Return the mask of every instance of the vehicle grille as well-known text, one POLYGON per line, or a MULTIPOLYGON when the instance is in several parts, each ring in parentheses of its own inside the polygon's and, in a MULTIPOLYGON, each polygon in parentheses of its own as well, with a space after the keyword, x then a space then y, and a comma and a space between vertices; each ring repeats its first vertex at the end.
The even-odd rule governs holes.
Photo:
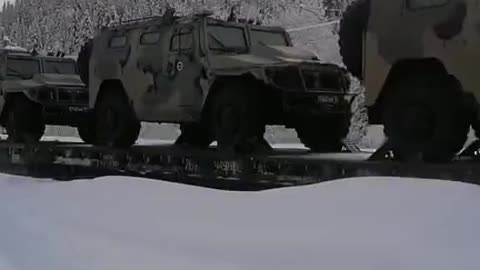
POLYGON ((321 66, 313 68, 303 69, 301 73, 307 90, 320 90, 336 92, 342 92, 348 90, 349 85, 348 80, 344 72, 340 69, 336 67, 326 66, 321 66))
POLYGON ((37 91, 37 97, 40 102, 47 103, 73 104, 88 104, 89 100, 88 90, 81 88, 76 88, 54 89, 44 88, 37 91))
POLYGON ((343 92, 349 89, 349 81, 345 73, 339 67, 328 65, 315 65, 317 66, 300 67, 295 67, 277 68, 268 70, 267 74, 273 83, 278 87, 283 89, 292 90, 317 91, 343 92))
POLYGON ((58 101, 64 103, 88 103, 89 99, 88 97, 88 93, 89 92, 84 89, 62 89, 58 91, 58 101))
POLYGON ((278 68, 267 70, 267 74, 272 82, 278 87, 284 89, 292 90, 297 89, 305 89, 300 74, 298 67, 287 67, 285 68, 278 68))

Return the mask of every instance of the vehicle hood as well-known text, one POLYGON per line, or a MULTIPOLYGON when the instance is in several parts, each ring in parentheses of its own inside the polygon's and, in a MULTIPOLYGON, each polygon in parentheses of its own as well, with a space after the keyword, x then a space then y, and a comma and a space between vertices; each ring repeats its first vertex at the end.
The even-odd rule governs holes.
POLYGON ((8 90, 12 91, 46 87, 66 87, 70 88, 73 87, 78 88, 82 88, 86 85, 83 83, 78 75, 56 74, 35 74, 31 79, 23 80, 7 80, 2 82, 2 86, 3 90, 8 90))
POLYGON ((307 62, 318 62, 315 54, 307 50, 293 47, 264 45, 256 45, 258 46, 253 46, 248 54, 239 54, 231 55, 227 54, 213 55, 210 58, 210 64, 214 70, 229 70, 272 66, 296 64, 307 62))

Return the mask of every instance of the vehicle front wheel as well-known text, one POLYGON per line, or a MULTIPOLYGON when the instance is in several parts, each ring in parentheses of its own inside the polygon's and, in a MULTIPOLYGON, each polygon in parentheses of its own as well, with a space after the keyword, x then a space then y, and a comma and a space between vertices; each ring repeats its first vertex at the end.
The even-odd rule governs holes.
POLYGON ((17 143, 35 143, 39 141, 45 132, 45 123, 43 117, 41 105, 33 102, 23 95, 19 95, 14 97, 8 101, 5 127, 7 132, 9 141, 17 143))
POLYGON ((123 93, 119 93, 115 91, 107 90, 100 98, 97 103, 95 108, 96 134, 95 145, 125 148, 131 147, 137 141, 141 126, 139 121, 136 117, 132 107, 130 105, 127 98, 123 93))
POLYGON ((265 125, 264 114, 261 101, 260 89, 253 87, 241 87, 242 83, 237 85, 229 85, 217 92, 210 106, 210 111, 209 118, 211 126, 211 130, 217 143, 217 148, 221 151, 232 151, 238 153, 250 153, 258 150, 265 146, 263 137, 265 132, 265 125))
POLYGON ((343 139, 348 135, 349 131, 351 117, 346 115, 344 116, 330 116, 318 117, 310 119, 302 119, 295 129, 301 142, 313 152, 322 153, 326 153, 341 152, 343 147, 343 139))

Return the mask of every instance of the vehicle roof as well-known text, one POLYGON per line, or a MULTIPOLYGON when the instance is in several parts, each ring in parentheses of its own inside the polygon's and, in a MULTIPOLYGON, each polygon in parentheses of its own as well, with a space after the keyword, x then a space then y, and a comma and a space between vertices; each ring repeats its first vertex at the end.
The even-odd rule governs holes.
POLYGON ((193 15, 179 17, 177 16, 171 17, 171 19, 169 20, 163 16, 146 17, 118 23, 118 24, 112 26, 106 27, 101 30, 106 31, 110 31, 112 32, 117 31, 137 29, 147 27, 153 25, 173 25, 181 23, 191 23, 203 18, 207 18, 209 22, 227 25, 245 27, 249 27, 253 29, 263 30, 268 31, 274 31, 283 32, 286 30, 279 26, 268 26, 251 24, 246 22, 231 22, 211 17, 212 13, 201 13, 193 15))
POLYGON ((31 56, 31 53, 27 51, 20 50, 4 49, 0 49, 0 54, 4 54, 18 56, 31 56))
POLYGON ((285 28, 278 26, 272 26, 260 25, 243 22, 231 22, 218 19, 214 18, 208 18, 208 22, 211 23, 221 24, 226 25, 237 26, 244 27, 248 27, 255 30, 273 31, 280 32, 286 32, 285 28))
POLYGON ((9 56, 12 56, 22 58, 36 59, 43 60, 51 60, 61 62, 75 62, 75 60, 73 59, 61 57, 52 56, 40 55, 32 55, 30 52, 26 51, 16 50, 4 49, 0 49, 0 54, 5 54, 9 56))

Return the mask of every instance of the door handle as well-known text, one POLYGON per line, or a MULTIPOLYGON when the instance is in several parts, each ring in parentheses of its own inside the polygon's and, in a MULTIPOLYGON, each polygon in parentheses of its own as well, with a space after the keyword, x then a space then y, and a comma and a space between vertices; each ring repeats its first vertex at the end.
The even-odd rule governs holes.
POLYGON ((167 65, 167 75, 171 77, 173 77, 174 76, 176 72, 175 65, 173 62, 169 61, 167 65))

